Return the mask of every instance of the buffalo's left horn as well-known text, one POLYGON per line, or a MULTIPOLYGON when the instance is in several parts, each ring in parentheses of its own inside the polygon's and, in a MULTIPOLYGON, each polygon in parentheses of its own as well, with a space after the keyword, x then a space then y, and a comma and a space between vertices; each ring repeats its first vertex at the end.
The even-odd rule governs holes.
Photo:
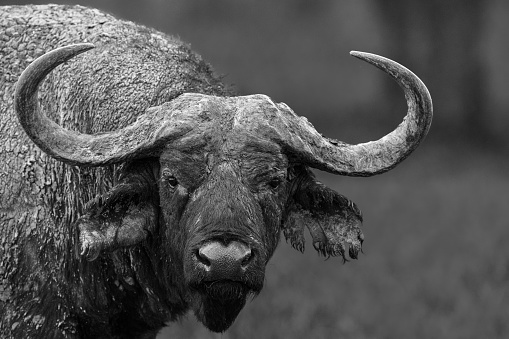
MULTIPOLYGON (((151 155, 154 149, 168 141, 177 139, 192 129, 199 122, 186 118, 184 114, 180 114, 183 118, 168 123, 164 114, 160 114, 156 111, 152 111, 148 114, 141 114, 134 123, 124 128, 114 131, 95 134, 85 134, 63 128, 47 117, 40 109, 38 102, 38 87, 43 80, 54 68, 77 55, 93 48, 93 45, 84 43, 62 47, 51 51, 38 58, 27 67, 20 77, 16 87, 14 104, 20 123, 28 135, 44 152, 61 161, 75 165, 97 166, 115 163, 139 157, 151 155)), ((174 115, 179 115, 177 111, 174 115)))
POLYGON ((394 167, 403 160, 416 148, 426 135, 431 124, 433 112, 431 97, 426 87, 418 77, 405 67, 389 59, 374 54, 352 51, 351 55, 374 65, 390 75, 404 91, 408 108, 407 114, 402 122, 396 129, 379 140, 353 145, 324 137, 313 128, 305 119, 289 117, 284 118, 285 124, 292 132, 285 135, 283 143, 303 162, 313 167, 336 174, 352 176, 369 176, 386 172, 394 167))

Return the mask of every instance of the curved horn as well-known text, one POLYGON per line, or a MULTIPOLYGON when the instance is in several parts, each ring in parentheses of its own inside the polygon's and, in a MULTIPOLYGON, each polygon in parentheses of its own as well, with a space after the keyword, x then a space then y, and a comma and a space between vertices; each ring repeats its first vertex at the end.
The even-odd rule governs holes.
POLYGON ((40 109, 38 102, 38 87, 47 75, 57 66, 79 54, 94 48, 92 44, 85 43, 62 47, 49 52, 32 62, 21 75, 16 87, 14 104, 20 123, 33 142, 49 155, 61 161, 75 165, 99 166, 127 160, 142 156, 148 156, 154 148, 173 138, 177 138, 192 129, 191 119, 182 119, 178 122, 168 123, 165 119, 165 114, 159 114, 157 108, 148 109, 147 114, 140 115, 135 123, 116 131, 91 135, 65 129, 47 117, 40 109))
POLYGON ((298 119, 298 127, 294 125, 293 130, 297 131, 297 138, 292 138, 296 143, 292 148, 297 150, 302 160, 313 167, 336 174, 352 176, 371 176, 385 172, 393 168, 402 161, 416 148, 426 135, 430 127, 432 119, 432 100, 426 87, 418 77, 405 67, 389 59, 374 54, 352 51, 350 54, 375 66, 387 73, 396 81, 403 90, 407 101, 408 111, 403 121, 395 130, 378 140, 354 145, 323 137, 305 119, 298 119))

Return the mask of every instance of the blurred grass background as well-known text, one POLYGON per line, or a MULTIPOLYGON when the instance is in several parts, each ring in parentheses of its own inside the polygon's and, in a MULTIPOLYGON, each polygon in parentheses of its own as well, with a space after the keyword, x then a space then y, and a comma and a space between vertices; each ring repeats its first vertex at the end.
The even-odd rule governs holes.
MULTIPOLYGON (((502 0, 439 1, 395 0, 390 2, 373 0, 139 0, 54 0, 53 3, 76 3, 102 9, 115 15, 179 36, 198 52, 242 94, 265 93, 275 100, 286 102, 297 114, 304 115, 325 135, 353 143, 377 139, 393 129, 404 117, 405 103, 401 90, 385 74, 347 55, 351 49, 372 52, 394 59, 414 71, 427 85, 434 101, 435 118, 430 133, 419 149, 397 168, 383 175, 370 178, 348 178, 317 173, 323 182, 356 202, 364 213, 365 255, 344 265, 337 259, 324 260, 316 254, 309 242, 305 254, 300 254, 283 241, 267 269, 265 288, 260 295, 246 306, 233 326, 225 334, 211 334, 191 316, 161 331, 160 338, 509 338, 509 245, 509 150, 509 95, 508 33, 509 27, 509 2, 502 0)), ((0 1, 1 4, 43 3, 47 1, 0 1)))

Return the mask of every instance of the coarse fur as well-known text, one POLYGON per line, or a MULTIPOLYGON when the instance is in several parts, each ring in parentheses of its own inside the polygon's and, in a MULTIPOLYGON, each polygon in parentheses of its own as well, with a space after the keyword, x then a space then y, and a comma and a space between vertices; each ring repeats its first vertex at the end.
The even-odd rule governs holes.
POLYGON ((256 295, 263 287, 265 266, 277 247, 282 229, 291 245, 302 251, 304 225, 310 229, 314 247, 324 255, 344 255, 347 247, 352 258, 356 258, 363 238, 359 228, 362 218, 360 212, 352 202, 317 182, 308 168, 276 143, 236 127, 232 112, 240 109, 269 112, 290 109, 283 105, 276 105, 266 96, 235 97, 203 60, 179 40, 148 28, 115 18, 99 11, 78 6, 8 6, 0 8, 0 32, 1 74, 0 131, 3 142, 0 146, 0 231, 3 237, 0 252, 0 335, 6 338, 153 338, 166 322, 176 320, 190 310, 212 331, 224 331, 230 326, 250 295, 256 295), (68 165, 53 159, 34 145, 19 125, 13 107, 14 86, 21 72, 38 56, 57 47, 89 41, 96 47, 52 71, 39 90, 40 105, 51 119, 68 129, 90 134, 117 130, 130 124, 151 106, 154 113, 181 105, 201 105, 200 119, 210 122, 211 129, 195 131, 161 149, 159 153, 123 163, 94 168, 68 165), (249 264, 242 263, 242 274, 232 270, 207 273, 200 250, 211 243, 231 255, 229 244, 249 249, 249 264), (215 96, 203 103, 203 97, 182 93, 201 93, 215 96))
POLYGON ((3 144, 0 148, 1 180, 0 226, 3 237, 0 272, 0 329, 2 337, 103 338, 152 338, 169 321, 174 321, 190 310, 211 331, 220 332, 227 330, 250 297, 262 291, 266 266, 278 245, 281 232, 296 250, 304 251, 304 228, 308 228, 315 248, 321 255, 357 258, 363 241, 361 212, 350 200, 317 182, 309 167, 322 169, 339 175, 370 176, 391 170, 415 150, 430 129, 433 102, 425 86, 415 74, 390 59, 360 51, 351 54, 378 67, 391 76, 404 91, 408 108, 407 116, 396 129, 379 140, 353 145, 322 136, 304 117, 299 117, 285 103, 276 103, 264 95, 234 96, 203 60, 178 40, 152 30, 82 6, 10 6, 0 9, 2 68, 1 128, 3 144))
POLYGON ((2 145, 0 149, 1 174, 0 226, 3 242, 1 249, 1 337, 45 337, 109 337, 120 330, 136 338, 136 333, 157 332, 167 320, 172 320, 184 313, 188 306, 177 291, 169 298, 171 306, 159 309, 155 300, 142 288, 152 276, 141 263, 135 268, 134 262, 148 256, 140 248, 114 253, 111 259, 88 262, 76 254, 78 235, 74 224, 88 202, 105 193, 117 184, 124 165, 94 169, 69 166, 49 158, 33 144, 22 130, 12 109, 15 81, 32 60, 50 50, 64 45, 87 41, 96 44, 95 50, 55 70, 48 78, 40 92, 41 104, 54 114, 49 117, 68 128, 93 133, 117 129, 130 123, 147 108, 169 101, 184 92, 197 92, 224 95, 228 92, 206 63, 179 40, 142 26, 118 20, 107 14, 85 7, 48 5, 44 6, 9 6, 0 8, 1 100, 0 104, 2 145))

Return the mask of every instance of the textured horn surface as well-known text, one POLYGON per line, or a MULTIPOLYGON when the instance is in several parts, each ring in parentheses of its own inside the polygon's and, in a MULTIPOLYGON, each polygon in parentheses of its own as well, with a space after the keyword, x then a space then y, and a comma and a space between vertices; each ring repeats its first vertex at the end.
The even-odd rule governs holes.
MULTIPOLYGON (((390 75, 399 85, 403 90, 406 98, 408 110, 403 122, 393 131, 378 140, 369 142, 352 145, 336 140, 324 137, 304 118, 296 118, 285 113, 286 126, 292 131, 287 136, 289 142, 285 142, 302 161, 313 167, 336 174, 352 176, 369 176, 385 172, 393 168, 411 153, 425 137, 430 127, 433 113, 431 97, 425 85, 416 75, 403 66, 389 59, 374 54, 352 51, 351 55, 374 65, 390 75)), ((287 111, 284 104, 279 104, 283 111, 287 111)))
POLYGON ((77 55, 93 48, 93 44, 77 44, 58 48, 43 55, 31 63, 22 74, 18 81, 15 94, 15 107, 20 123, 33 142, 45 152, 56 159, 74 165, 97 166, 115 163, 139 157, 149 156, 154 149, 162 145, 169 140, 179 137, 191 130, 195 124, 185 113, 185 104, 181 101, 194 98, 188 96, 178 101, 175 105, 168 104, 148 109, 132 124, 116 131, 94 134, 85 134, 66 129, 51 120, 41 110, 38 103, 38 87, 47 75, 57 66, 77 55), (172 116, 176 119, 169 123, 168 118, 172 116), (177 106, 175 114, 168 114, 177 106))

